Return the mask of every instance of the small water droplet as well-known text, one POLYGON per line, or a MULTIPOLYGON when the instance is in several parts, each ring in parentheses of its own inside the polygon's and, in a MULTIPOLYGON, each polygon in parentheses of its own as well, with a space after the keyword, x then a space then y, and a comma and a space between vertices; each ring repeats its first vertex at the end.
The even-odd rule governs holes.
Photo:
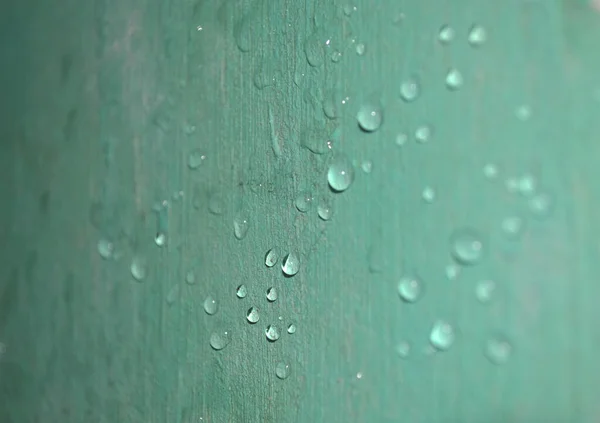
POLYGON ((357 7, 356 6, 348 5, 344 5, 343 7, 343 11, 344 15, 349 16, 353 15, 351 14, 357 11, 357 7))
POLYGON ((286 363, 282 362, 281 362, 276 365, 275 372, 277 377, 282 380, 286 379, 290 374, 290 365, 286 363))
POLYGON ((422 293, 422 283, 420 279, 414 276, 403 276, 399 281, 397 285, 397 290, 399 295, 402 300, 409 303, 413 303, 417 302, 420 298, 422 293))
POLYGON ((401 341, 396 345, 395 349, 396 353, 399 357, 404 359, 408 358, 410 354, 411 348, 410 344, 406 341, 401 341))
POLYGON ((133 277, 136 281, 141 282, 146 278, 147 274, 147 262, 145 258, 138 256, 133 258, 130 267, 130 271, 133 277))
POLYGON ((279 252, 277 248, 273 248, 269 250, 265 256, 265 265, 270 268, 274 266, 277 262, 279 258, 279 252))
POLYGON ((483 304, 488 303, 492 300, 494 291, 496 290, 496 285, 494 281, 490 280, 483 280, 478 282, 475 288, 475 295, 478 301, 483 304))
POLYGON ((510 216, 503 219, 501 226, 502 231, 507 238, 514 239, 518 239, 522 234, 524 230, 525 224, 525 220, 518 216, 510 216))
POLYGON ((223 349, 229 344, 231 339, 230 332, 226 330, 220 330, 222 331, 213 332, 210 337, 210 345, 213 349, 218 351, 223 349))
POLYGON ((266 337, 270 342, 274 342, 278 340, 280 336, 279 332, 277 327, 273 325, 270 325, 266 327, 265 332, 266 337))
POLYGON ((190 270, 186 273, 185 279, 186 283, 190 285, 192 285, 194 284, 196 280, 194 271, 190 270))
POLYGON ((359 109, 357 113, 357 118, 358 124, 361 129, 366 132, 372 132, 376 131, 381 127, 383 120, 383 108, 381 104, 378 100, 372 99, 364 102, 359 109))
POLYGON ((508 192, 512 194, 518 193, 519 189, 519 182, 517 178, 511 177, 505 181, 505 185, 508 192))
POLYGON ((331 219, 333 212, 332 206, 329 200, 325 198, 322 198, 319 203, 317 207, 317 211, 318 215, 322 220, 327 221, 331 219))
POLYGON ((457 279, 460 275, 461 271, 461 267, 455 263, 451 263, 446 266, 445 271, 446 278, 450 281, 453 281, 457 279))
POLYGON ((319 67, 323 64, 324 60, 324 52, 323 45, 318 34, 313 34, 307 38, 304 45, 304 50, 307 61, 311 67, 319 67))
POLYGON ((492 163, 489 163, 484 166, 483 171, 485 177, 489 179, 494 179, 498 177, 498 173, 499 173, 498 169, 496 165, 492 163))
POLYGON ((434 189, 432 187, 428 186, 423 189, 422 194, 422 198, 425 202, 430 203, 434 202, 436 197, 436 193, 434 189))
POLYGON ((440 29, 438 35, 438 39, 441 44, 448 44, 454 40, 455 36, 455 32, 453 28, 448 25, 443 25, 440 29))
POLYGON ((276 301, 278 296, 276 288, 272 287, 268 289, 266 293, 266 297, 269 302, 273 302, 276 301))
POLYGON ((436 350, 443 351, 450 349, 453 344, 455 340, 455 332, 453 327, 447 322, 443 320, 439 320, 434 323, 430 333, 429 340, 431 344, 436 350))
POLYGON ((247 312, 246 314, 246 318, 249 323, 254 324, 258 322, 260 318, 259 310, 255 307, 251 307, 247 312))
POLYGON ((348 189, 353 182, 355 174, 353 166, 350 160, 345 156, 339 155, 334 158, 330 164, 327 175, 328 184, 333 191, 338 192, 342 192, 348 189))
POLYGON ((288 334, 293 334, 295 333, 297 329, 295 325, 296 324, 290 324, 287 329, 288 334))
POLYGON ((282 270, 285 275, 289 276, 293 276, 297 274, 299 270, 300 266, 300 260, 297 254, 293 252, 289 252, 284 258, 282 262, 282 270))
POLYGON ((159 247, 162 247, 166 245, 167 238, 165 233, 160 232, 158 233, 157 233, 154 240, 156 245, 159 247))
POLYGON ((235 237, 239 240, 243 240, 246 236, 248 232, 249 228, 249 220, 244 216, 237 216, 234 220, 234 233, 235 237))
POLYGON ((247 289, 246 285, 242 284, 238 286, 236 290, 236 296, 241 299, 245 298, 247 295, 247 289))
POLYGON ((512 351, 512 347, 508 340, 501 336, 491 338, 486 342, 485 349, 485 356, 494 364, 501 365, 506 363, 510 358, 512 351))
POLYGON ((479 25, 473 25, 470 30, 468 34, 468 43, 474 47, 478 47, 484 44, 487 40, 487 32, 483 26, 479 25))
POLYGON ((196 126, 189 123, 184 123, 183 128, 183 130, 184 134, 188 135, 192 135, 196 130, 196 126))
POLYGON ((209 315, 213 315, 217 313, 218 309, 218 304, 217 300, 212 296, 211 295, 207 296, 203 304, 203 305, 205 312, 209 315))
POLYGON ((175 284, 170 290, 167 294, 166 298, 166 302, 168 305, 172 305, 176 302, 179 297, 180 293, 180 288, 179 284, 175 284))
POLYGON ((361 379, 363 378, 363 373, 361 372, 357 372, 356 377, 356 378, 360 380, 361 379))
POLYGON ((373 165, 371 161, 370 160, 366 160, 362 162, 361 167, 363 171, 364 172, 368 174, 372 172, 373 165))
POLYGON ((515 115, 519 120, 524 122, 530 119, 532 114, 531 108, 527 105, 522 105, 518 107, 517 107, 515 111, 515 115))
POLYGON ((313 201, 313 197, 311 193, 309 192, 303 192, 297 196, 294 202, 296 209, 301 212, 306 212, 310 210, 312 206, 313 201))
POLYGON ((410 77, 402 82, 400 88, 400 95, 402 99, 406 102, 411 102, 415 100, 419 97, 420 93, 420 86, 416 78, 410 77))
POLYGON ((336 50, 332 52, 331 57, 331 61, 335 63, 337 63, 341 60, 342 56, 342 54, 340 51, 336 50))
POLYGON ((365 43, 358 43, 355 48, 357 55, 361 56, 365 54, 366 48, 364 44, 365 43))
POLYGON ((114 251, 114 244, 111 242, 105 239, 100 239, 97 244, 97 250, 102 259, 108 260, 112 258, 114 251))
POLYGON ((420 125, 415 131, 415 138, 417 142, 423 144, 429 142, 432 136, 432 130, 431 126, 427 125, 420 125))
POLYGON ((457 90, 461 88, 464 82, 463 77, 460 71, 456 68, 452 68, 448 70, 445 78, 446 86, 451 90, 457 90))
POLYGON ((396 145, 401 146, 405 145, 408 140, 408 135, 405 133, 400 133, 396 135, 395 141, 396 145))
POLYGON ((206 159, 206 155, 200 150, 202 149, 194 149, 189 153, 188 158, 188 167, 193 170, 197 169, 204 163, 206 159))
POLYGON ((478 263, 482 260, 484 253, 484 244, 481 235, 476 230, 469 228, 462 228, 454 232, 451 237, 451 252, 453 257, 459 264, 466 265, 474 265, 478 263))
POLYGON ((537 189, 537 182, 534 176, 529 174, 527 174, 520 177, 517 181, 517 191, 522 195, 528 197, 534 195, 537 189))
POLYGON ((528 201, 528 206, 530 211, 534 217, 541 220, 548 217, 552 211, 553 201, 550 195, 546 193, 538 193, 528 201))

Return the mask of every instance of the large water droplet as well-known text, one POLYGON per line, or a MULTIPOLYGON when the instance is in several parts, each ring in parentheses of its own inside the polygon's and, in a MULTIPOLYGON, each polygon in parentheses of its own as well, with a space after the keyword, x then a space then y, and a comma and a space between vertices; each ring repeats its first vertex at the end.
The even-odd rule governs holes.
POLYGON ((484 27, 480 25, 473 25, 470 30, 468 34, 468 43, 474 47, 478 47, 484 44, 487 40, 487 33, 484 27))
POLYGON ((357 118, 358 124, 361 129, 366 132, 373 132, 379 129, 382 124, 383 120, 383 108, 380 102, 374 99, 371 99, 364 102, 360 107, 357 113, 357 118))
POLYGON ((286 363, 282 362, 281 362, 276 365, 275 372, 277 377, 282 380, 286 379, 289 376, 290 372, 290 365, 286 363))
POLYGON ((400 88, 400 95, 402 99, 406 102, 411 102, 415 100, 419 97, 420 91, 420 86, 416 78, 410 77, 402 82, 400 88))
POLYGON ((494 281, 490 280, 483 280, 478 282, 475 288, 475 295, 478 301, 483 304, 488 303, 492 300, 494 293, 496 289, 496 285, 494 281))
POLYGON ((243 240, 246 236, 248 232, 249 228, 249 221, 247 217, 243 216, 237 216, 234 220, 233 225, 234 223, 234 233, 235 237, 239 240, 243 240))
POLYGON ((464 81, 461 72, 455 68, 450 68, 447 73, 445 80, 446 86, 451 90, 457 90, 462 87, 464 81))
POLYGON ((218 304, 217 300, 212 296, 211 295, 207 296, 203 304, 203 305, 205 312, 209 315, 213 315, 217 313, 218 309, 218 304))
POLYGON ((409 276, 407 275, 402 277, 399 281, 397 286, 397 290, 399 295, 402 300, 409 303, 413 303, 419 300, 421 296, 422 292, 422 283, 420 279, 414 276, 409 276))
POLYGON ((330 164, 327 175, 328 184, 333 191, 338 192, 346 191, 354 181, 355 172, 352 163, 346 156, 339 155, 334 158, 330 164))
POLYGON ((254 324, 258 322, 260 318, 259 310, 255 307, 251 307, 247 312, 246 314, 246 318, 249 323, 254 324))
POLYGON ((309 192, 303 192, 297 196, 294 202, 296 209, 301 212, 305 212, 309 211, 312 206, 313 201, 313 197, 311 193, 309 192))
POLYGON ((147 262, 145 258, 140 256, 137 256, 133 258, 130 266, 130 270, 131 274, 136 281, 141 282, 146 278, 147 274, 147 262))
POLYGON ((267 253, 265 257, 265 265, 270 268, 274 266, 277 262, 279 258, 279 252, 277 248, 271 248, 267 253))
POLYGON ((111 242, 105 239, 100 239, 97 244, 97 250, 102 259, 108 260, 112 258, 114 250, 114 244, 111 242))
POLYGON ((202 151, 201 149, 194 149, 189 153, 188 158, 188 167, 193 170, 197 169, 204 164, 205 160, 206 160, 206 156, 202 151))
POLYGON ((282 262, 282 270, 285 275, 289 276, 293 276, 297 274, 299 270, 300 266, 300 259, 298 255, 294 252, 289 252, 284 258, 282 262))
POLYGON ((410 344, 406 341, 401 341, 396 345, 395 349, 396 353, 399 357, 404 359, 408 358, 410 354, 411 348, 410 344))
POLYGON ((438 39, 441 44, 448 44, 454 40, 455 36, 455 32, 453 28, 448 25, 443 25, 440 29, 438 35, 438 39))
POLYGON ((297 329, 295 324, 292 323, 291 325, 290 323, 287 329, 288 334, 293 334, 295 333, 297 329))
POLYGON ((268 289, 266 293, 266 297, 269 302, 273 302, 276 301, 278 296, 276 288, 272 287, 268 289))
POLYGON ((501 336, 491 338, 486 342, 485 349, 485 355, 492 363, 500 365, 506 363, 510 358, 512 351, 512 347, 508 340, 501 336))
POLYGON ((455 340, 455 332, 453 327, 447 322, 443 320, 437 320, 434 324, 430 333, 429 339, 432 346, 436 349, 441 351, 445 351, 451 348, 455 340))
POLYGON ((236 290, 236 296, 241 299, 246 297, 247 295, 247 289, 246 285, 242 284, 238 286, 236 290))
POLYGON ((265 330, 265 334, 267 339, 271 342, 274 342, 278 340, 280 336, 279 331, 277 327, 273 325, 269 325, 265 330))
POLYGON ((474 265, 480 262, 484 255, 484 244, 481 235, 476 230, 469 228, 463 228, 454 232, 450 238, 451 246, 451 252, 454 259, 459 263, 463 265, 474 265))
POLYGON ((226 330, 217 331, 212 333, 209 341, 210 345, 213 349, 218 351, 223 349, 229 344, 231 339, 230 332, 226 330))

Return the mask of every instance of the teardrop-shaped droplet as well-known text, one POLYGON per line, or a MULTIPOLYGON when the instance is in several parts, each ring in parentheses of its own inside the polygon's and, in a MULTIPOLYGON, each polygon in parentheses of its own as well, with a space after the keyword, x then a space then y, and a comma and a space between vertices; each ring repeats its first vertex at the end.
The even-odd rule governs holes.
POLYGON ((445 351, 450 349, 453 344, 455 340, 455 332, 453 327, 447 322, 443 320, 437 320, 434 324, 430 333, 429 339, 432 346, 436 349, 441 351, 445 351))
POLYGON ((400 95, 402 99, 406 102, 411 102, 415 100, 419 97, 420 93, 420 87, 417 79, 413 77, 409 77, 409 78, 402 82, 400 88, 400 95))
POLYGON ((295 324, 292 323, 291 325, 290 323, 287 330, 288 334, 293 334, 295 333, 297 329, 295 324))
POLYGON ((223 349, 229 344, 231 339, 230 332, 226 330, 219 330, 221 331, 216 331, 211 334, 209 341, 210 345, 214 350, 218 351, 223 349))
POLYGON ((234 223, 234 233, 235 237, 239 240, 243 240, 246 236, 248 232, 249 228, 249 221, 247 217, 243 216, 237 216, 234 220, 233 225, 234 223))
POLYGON ((468 35, 468 43, 474 47, 478 47, 484 44, 487 40, 487 32, 483 26, 476 24, 470 28, 468 35))
POLYGON ((255 307, 251 307, 247 312, 246 314, 246 318, 249 323, 254 324, 258 322, 260 318, 259 310, 255 307))
POLYGON ((294 252, 289 252, 284 258, 282 262, 282 270, 285 275, 289 276, 293 276, 297 274, 299 270, 300 266, 300 260, 298 255, 294 252))
POLYGON ((410 303, 415 303, 420 299, 423 289, 421 280, 419 278, 412 276, 403 276, 399 281, 397 285, 397 290, 400 297, 404 301, 410 303))
POLYGON ((476 230, 469 228, 462 228, 454 232, 451 237, 451 251, 452 255, 457 262, 463 265, 474 265, 479 263, 482 259, 484 255, 484 243, 480 234, 476 230))
POLYGON ((209 315, 213 315, 217 313, 218 309, 218 303, 216 299, 212 296, 210 295, 205 298, 203 305, 205 312, 209 315))
POLYGON ((355 173, 352 163, 345 155, 339 155, 334 158, 330 164, 327 175, 328 184, 333 191, 338 192, 342 192, 348 189, 353 182, 354 181, 355 173))
POLYGON ((266 297, 269 302, 273 302, 277 300, 278 296, 276 288, 272 287, 267 290, 266 297))
POLYGON ((111 242, 105 239, 100 239, 97 244, 97 250, 102 259, 108 260, 112 258, 114 250, 114 244, 111 242))
POLYGON ((247 289, 246 285, 242 284, 238 286, 236 290, 236 296, 241 299, 245 298, 247 295, 247 289))
POLYGON ((448 89, 453 90, 457 90, 461 88, 464 82, 462 74, 457 68, 452 68, 447 71, 445 82, 448 89))
POLYGON ((357 113, 357 119, 359 127, 365 132, 375 132, 380 128, 383 122, 383 108, 380 102, 374 99, 368 99, 360 107, 357 113))
POLYGON ((273 342, 277 341, 278 340, 280 336, 278 328, 273 325, 269 325, 265 330, 265 335, 268 341, 273 342))
POLYGON ((276 366, 275 372, 277 377, 282 380, 287 379, 290 373, 290 365, 284 362, 279 362, 276 366))
POLYGON ((266 253, 265 260, 265 265, 270 268, 274 266, 277 262, 279 258, 279 252, 277 248, 272 248, 266 253))
POLYGON ((145 258, 140 256, 137 256, 133 258, 130 266, 130 270, 131 274, 136 281, 141 282, 146 278, 147 274, 147 262, 145 258))
POLYGON ((438 35, 438 39, 441 44, 448 44, 454 40, 455 36, 455 32, 453 28, 451 26, 447 25, 443 25, 440 29, 438 35))

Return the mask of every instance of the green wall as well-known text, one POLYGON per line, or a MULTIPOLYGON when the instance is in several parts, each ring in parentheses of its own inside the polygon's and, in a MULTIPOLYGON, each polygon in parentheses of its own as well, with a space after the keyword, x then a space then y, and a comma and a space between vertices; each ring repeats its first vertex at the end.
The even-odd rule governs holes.
POLYGON ((209 423, 365 422, 464 423, 592 423, 598 421, 598 300, 600 187, 597 182, 600 153, 600 9, 583 0, 383 0, 377 1, 219 0, 109 0, 45 2, 10 1, 0 8, 0 177, 0 252, 0 422, 209 423), (328 168, 343 156, 354 165, 354 178, 348 190, 335 194, 328 186, 328 168), (369 134, 358 128, 357 113, 383 113, 381 126, 369 134), (293 278, 282 275, 282 257, 291 251, 300 258, 300 270, 293 278), (414 80, 419 92, 414 101, 402 100, 403 84, 414 80), (485 42, 475 46, 468 37, 474 25, 485 29, 485 42), (280 259, 272 269, 265 265, 265 254, 275 247, 280 259), (278 328, 280 339, 269 343, 264 333, 269 324, 278 328), (397 286, 405 275, 419 281, 407 284, 404 302, 397 286), (251 307, 259 309, 260 321, 251 325, 245 316, 251 307), (453 40, 438 40, 443 26, 452 28, 453 40), (286 379, 278 378, 277 363, 288 365, 286 379), (265 298, 270 286, 279 292, 274 303, 265 298), (248 295, 238 299, 235 289, 244 283, 248 295), (167 237, 161 248, 154 243, 157 232, 167 237), (442 332, 430 333, 440 321, 442 332))

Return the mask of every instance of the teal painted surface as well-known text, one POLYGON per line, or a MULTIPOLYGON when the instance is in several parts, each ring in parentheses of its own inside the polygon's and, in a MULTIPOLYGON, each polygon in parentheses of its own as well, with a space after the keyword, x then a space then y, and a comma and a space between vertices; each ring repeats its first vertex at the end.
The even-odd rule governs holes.
POLYGON ((597 302, 599 189, 597 184, 600 40, 600 13, 585 1, 407 1, 355 2, 356 12, 333 2, 265 1, 99 1, 87 3, 64 1, 60 7, 14 2, 2 13, 0 163, 2 171, 0 303, 0 422, 399 422, 597 422, 599 412, 595 390, 600 374, 598 363, 597 302), (480 265, 463 267, 455 281, 448 278, 451 233, 463 227, 474 227, 483 237, 486 254, 480 265), (533 217, 523 196, 509 192, 511 180, 529 173, 552 198, 552 215, 542 221, 533 217), (355 179, 349 190, 335 195, 327 188, 328 138, 334 150, 356 161, 355 179), (266 251, 274 247, 301 255, 301 270, 291 279, 264 265, 266 251), (384 115, 382 127, 369 135, 359 131, 355 117, 361 103, 380 99, 384 115), (432 352, 428 333, 439 318, 455 329, 455 342, 448 351, 432 352), (417 274, 424 284, 422 297, 412 305, 398 299, 396 283, 406 273, 417 274), (485 355, 487 341, 507 338, 512 350, 507 363, 495 366, 485 355), (409 104, 400 99, 400 84, 412 75, 419 81, 420 96, 409 104), (493 279, 497 285, 489 305, 476 301, 477 281, 493 279), (468 30, 475 23, 486 27, 488 42, 476 49, 467 44, 468 30), (514 240, 503 234, 502 221, 522 217, 525 231, 514 240), (460 70, 464 86, 451 93, 443 83, 449 68, 460 70), (293 207, 301 192, 312 192, 315 205, 305 214, 293 207), (219 352, 210 348, 210 336, 228 330, 231 343, 219 352), (134 281, 130 267, 135 259, 148 264, 142 283, 134 281), (455 29, 454 41, 442 46, 436 38, 443 24, 455 29), (248 219, 248 234, 240 241, 234 236, 235 219, 248 219), (102 239, 114 245, 113 259, 104 260, 96 249, 102 239), (432 128, 429 143, 417 143, 414 133, 423 124, 432 128), (318 218, 316 206, 329 202, 334 213, 328 222, 318 218), (189 154, 197 149, 205 157, 197 170, 188 168, 189 154), (290 376, 283 381, 275 377, 277 362, 290 363, 290 376), (341 116, 329 120, 322 109, 334 98, 341 116), (270 344, 264 336, 268 324, 279 327, 280 339, 270 344), (208 316, 203 305, 209 294, 218 301, 218 312, 208 316), (260 320, 251 326, 245 318, 250 306, 260 309, 260 320), (499 168, 496 180, 485 178, 484 167, 491 162, 499 168), (158 230, 167 232, 167 245, 160 249, 153 241, 158 230), (395 350, 402 341, 412 346, 407 358, 400 358, 395 350), (279 299, 269 304, 265 292, 274 285, 279 299), (421 198, 427 186, 436 192, 432 203, 421 198), (243 300, 234 294, 241 283, 249 289, 243 300), (165 200, 170 205, 157 216, 152 208, 165 200), (395 144, 400 132, 409 135, 405 146, 395 144), (291 322, 298 328, 293 335, 285 331, 291 322))

